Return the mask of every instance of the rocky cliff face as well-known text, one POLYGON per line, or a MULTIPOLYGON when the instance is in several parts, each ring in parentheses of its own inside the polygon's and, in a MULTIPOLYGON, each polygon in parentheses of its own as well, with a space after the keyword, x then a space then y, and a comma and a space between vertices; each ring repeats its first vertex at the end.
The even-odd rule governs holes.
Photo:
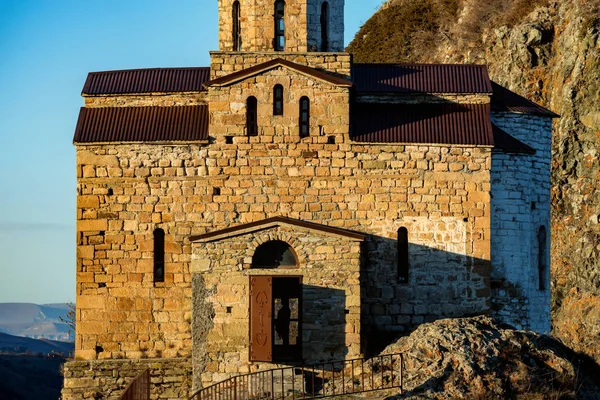
POLYGON ((585 351, 600 361, 600 235, 600 135, 600 0, 509 0, 496 0, 484 2, 476 0, 389 0, 363 27, 347 50, 355 54, 355 61, 388 62, 486 63, 494 81, 562 115, 554 124, 552 187, 552 249, 553 333, 577 350, 585 351))
POLYGON ((385 349, 382 354, 404 353, 405 394, 387 399, 594 399, 598 399, 599 388, 597 377, 600 373, 598 365, 585 357, 578 356, 556 339, 530 332, 518 331, 489 317, 439 320, 433 323, 422 325, 408 337, 402 338, 385 349))

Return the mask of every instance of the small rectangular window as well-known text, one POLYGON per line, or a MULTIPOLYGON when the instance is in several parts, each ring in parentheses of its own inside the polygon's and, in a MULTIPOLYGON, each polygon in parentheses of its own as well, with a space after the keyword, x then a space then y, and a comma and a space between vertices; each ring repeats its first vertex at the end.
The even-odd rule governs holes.
POLYGON ((398 229, 398 244, 397 242, 398 250, 398 281, 401 283, 408 283, 409 263, 408 238, 408 231, 406 227, 402 227, 398 229))
POLYGON ((283 86, 281 85, 277 85, 274 87, 273 100, 273 115, 274 115, 278 116, 283 115, 283 86))
POLYGON ((158 228, 154 230, 154 282, 164 282, 165 278, 165 245, 164 243, 165 233, 163 229, 158 228))
POLYGON ((247 136, 258 136, 257 109, 257 101, 256 97, 252 96, 247 99, 246 129, 247 136))
POLYGON ((310 102, 307 96, 300 99, 300 108, 299 123, 300 137, 302 138, 310 136, 310 102))

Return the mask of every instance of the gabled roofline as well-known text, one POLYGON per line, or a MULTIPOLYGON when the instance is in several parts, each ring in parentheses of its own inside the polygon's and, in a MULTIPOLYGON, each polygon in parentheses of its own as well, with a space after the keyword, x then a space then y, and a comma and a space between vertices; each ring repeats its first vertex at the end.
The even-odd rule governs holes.
POLYGON ((293 219, 285 217, 275 217, 227 228, 204 234, 190 237, 190 242, 197 242, 204 243, 218 241, 224 239, 274 227, 283 226, 302 228, 318 232, 359 241, 362 241, 368 236, 357 232, 316 223, 293 219))
POLYGON ((557 118, 561 118, 561 116, 546 108, 520 95, 493 81, 492 80, 492 85, 494 92, 491 99, 492 112, 506 112, 515 114, 534 115, 555 119, 557 118))
POLYGON ((350 88, 354 85, 350 80, 344 79, 316 69, 314 68, 299 64, 281 58, 277 58, 272 60, 256 65, 204 83, 204 87, 221 87, 231 85, 247 78, 278 67, 285 67, 294 70, 303 75, 337 86, 350 88))

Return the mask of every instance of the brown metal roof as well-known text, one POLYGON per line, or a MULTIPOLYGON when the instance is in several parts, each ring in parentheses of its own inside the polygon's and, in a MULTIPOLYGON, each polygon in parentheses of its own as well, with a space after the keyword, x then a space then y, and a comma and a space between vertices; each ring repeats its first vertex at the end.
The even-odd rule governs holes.
POLYGON ((272 60, 256 65, 210 81, 205 84, 205 86, 224 86, 229 85, 249 77, 279 66, 283 66, 297 71, 301 73, 332 84, 337 86, 350 87, 352 86, 352 82, 348 80, 335 76, 317 69, 285 60, 281 58, 277 58, 272 60))
POLYGON ((358 93, 440 93, 473 94, 492 94, 491 82, 485 65, 447 65, 425 64, 353 64, 352 69, 352 79, 358 93))
POLYGON ((445 103, 413 104, 380 104, 358 103, 353 105, 351 113, 351 139, 359 142, 382 143, 407 143, 440 144, 473 145, 490 146, 494 145, 489 104, 467 104, 445 103))
POLYGON ((492 124, 494 140, 496 149, 499 149, 505 152, 514 153, 518 153, 535 154, 536 150, 519 140, 509 134, 494 124, 492 124))
POLYGON ((357 240, 364 240, 367 236, 361 233, 344 229, 329 226, 317 223, 300 220, 284 217, 274 217, 219 230, 196 236, 189 237, 191 242, 198 241, 215 241, 225 238, 269 228, 283 224, 319 231, 330 234, 338 235, 357 240))
POLYGON ((553 118, 560 118, 560 116, 549 110, 509 90, 494 82, 492 82, 493 94, 491 102, 492 104, 492 111, 499 112, 507 112, 538 115, 553 118))
POLYGON ((208 140, 208 105, 199 105, 197 106, 163 107, 121 107, 99 108, 81 108, 73 142, 75 143, 138 142, 159 142, 204 141, 208 140))
POLYGON ((210 67, 199 67, 197 68, 165 68, 143 69, 97 72, 89 73, 82 92, 83 95, 95 95, 155 93, 198 92, 203 91, 203 84, 210 79, 210 67))

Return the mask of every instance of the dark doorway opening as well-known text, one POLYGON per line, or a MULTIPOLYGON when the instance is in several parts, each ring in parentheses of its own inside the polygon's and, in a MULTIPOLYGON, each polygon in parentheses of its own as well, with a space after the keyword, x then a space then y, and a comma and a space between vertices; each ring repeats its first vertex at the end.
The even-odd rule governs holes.
POLYGON ((274 361, 302 361, 302 355, 302 277, 273 277, 273 355, 274 361))

